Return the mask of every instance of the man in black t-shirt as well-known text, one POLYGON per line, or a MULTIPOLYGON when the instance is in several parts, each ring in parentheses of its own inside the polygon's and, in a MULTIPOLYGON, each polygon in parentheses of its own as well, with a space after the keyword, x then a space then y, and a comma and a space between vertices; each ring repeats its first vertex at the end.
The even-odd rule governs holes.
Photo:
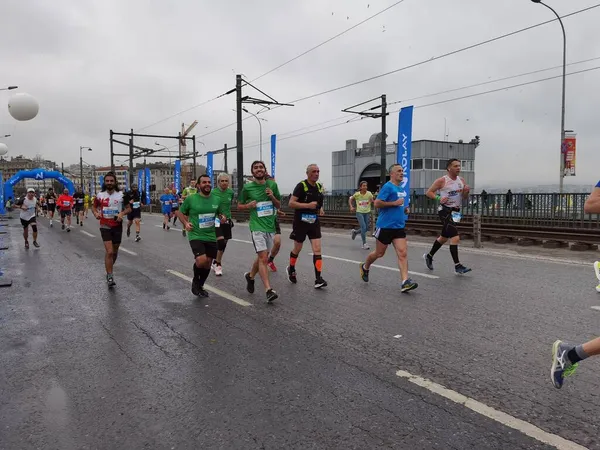
POLYGON ((85 195, 81 187, 78 191, 73 194, 74 204, 74 209, 76 217, 77 223, 83 226, 84 210, 84 205, 85 195))
POLYGON ((294 242, 294 247, 290 255, 290 262, 286 270, 289 281, 294 284, 297 282, 295 266, 298 257, 307 236, 310 240, 313 253, 313 261, 315 273, 315 290, 327 286, 327 282, 321 277, 322 265, 321 242, 321 233, 319 217, 324 215, 323 204, 324 198, 322 184, 318 182, 320 171, 316 164, 311 164, 306 169, 307 179, 296 185, 289 202, 289 207, 295 210, 292 232, 290 237, 294 242))
POLYGON ((127 216, 128 220, 127 229, 126 233, 128 238, 130 235, 130 227, 135 220, 136 234, 135 242, 139 242, 141 239, 140 235, 141 223, 141 206, 145 204, 143 198, 144 198, 143 194, 138 190, 138 186, 134 184, 131 191, 130 191, 125 194, 131 207, 131 212, 127 216))
POLYGON ((50 227, 53 227, 53 222, 54 214, 56 209, 56 205, 57 197, 52 187, 50 187, 45 197, 46 203, 47 203, 49 219, 49 223, 50 227))

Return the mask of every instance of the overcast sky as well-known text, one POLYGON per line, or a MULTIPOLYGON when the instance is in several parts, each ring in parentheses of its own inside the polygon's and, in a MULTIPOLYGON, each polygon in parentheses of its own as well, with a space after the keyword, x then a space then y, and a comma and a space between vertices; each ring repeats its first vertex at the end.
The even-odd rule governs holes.
MULTIPOLYGON (((83 159, 97 165, 109 164, 109 130, 125 132, 142 128, 234 88, 236 72, 252 79, 396 2, 393 0, 305 0, 293 2, 277 0, 180 0, 174 3, 156 0, 3 0, 0 23, 4 38, 0 42, 0 85, 17 84, 40 101, 40 113, 33 121, 16 123, 2 107, 0 114, 0 133, 14 135, 6 140, 11 155, 42 156, 67 164, 78 162, 80 145, 94 148, 83 159)), ((406 0, 385 13, 255 82, 258 88, 285 103, 430 58, 552 18, 551 11, 528 0, 406 0)), ((558 182, 560 127, 560 78, 528 86, 414 110, 414 139, 443 139, 445 119, 451 141, 481 136, 476 162, 476 185, 550 184, 558 182)), ((560 65, 562 61, 562 36, 557 21, 490 44, 379 79, 262 114, 264 160, 269 159, 269 136, 275 133, 284 138, 288 132, 343 116, 341 109, 385 93, 392 102, 560 65)), ((305 165, 316 161, 321 167, 322 182, 331 186, 331 152, 343 149, 347 138, 365 142, 379 127, 378 120, 363 120, 279 142, 277 176, 284 191, 303 178, 305 165)), ((577 177, 565 180, 567 184, 594 184, 600 177, 600 129, 598 119, 600 70, 567 77, 567 128, 578 132, 577 177)), ((182 124, 198 120, 197 137, 234 122, 235 95, 229 95, 143 130, 152 134, 177 134, 182 124)), ((568 38, 568 63, 600 56, 600 8, 564 19, 568 38)), ((560 68, 550 71, 444 95, 414 100, 416 106, 561 74, 560 68)), ((200 137, 199 151, 235 145, 235 126, 200 137)), ((252 117, 244 121, 245 167, 258 156, 258 122, 252 117)), ((562 15, 595 4, 595 0, 547 1, 562 15)), ((397 139, 397 113, 388 120, 389 141, 397 139)), ((600 66, 600 59, 568 67, 572 71, 600 66)), ((155 140, 139 139, 138 145, 153 146, 155 140)), ((6 105, 10 93, 3 91, 0 100, 6 105)), ((214 158, 216 169, 222 168, 222 157, 214 158)), ((261 108, 247 105, 255 113, 261 108)), ((230 153, 231 168, 236 156, 230 153)), ((343 122, 339 120, 315 128, 343 122)), ((261 96, 249 90, 248 95, 261 96)))

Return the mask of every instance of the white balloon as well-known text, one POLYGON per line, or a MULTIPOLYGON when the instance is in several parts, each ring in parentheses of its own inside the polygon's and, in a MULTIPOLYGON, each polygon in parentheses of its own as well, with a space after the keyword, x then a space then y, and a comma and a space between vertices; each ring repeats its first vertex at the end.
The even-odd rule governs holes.
MULTIPOLYGON (((8 148, 6 144, 2 143, 0 143, 0 156, 6 155, 8 152, 8 148)), ((2 181, 1 179, 0 182, 2 181)))
POLYGON ((38 113, 39 109, 39 105, 36 99, 31 95, 24 93, 17 93, 10 98, 8 105, 9 112, 14 119, 21 121, 27 121, 33 119, 38 113))

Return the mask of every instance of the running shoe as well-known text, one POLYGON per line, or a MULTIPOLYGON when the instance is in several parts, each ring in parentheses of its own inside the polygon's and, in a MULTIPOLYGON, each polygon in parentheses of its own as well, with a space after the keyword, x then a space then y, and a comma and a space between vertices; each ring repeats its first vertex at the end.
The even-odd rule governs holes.
POLYGON ((141 237, 138 235, 136 235, 135 242, 137 242, 141 241, 141 237))
POLYGON ((267 265, 272 272, 277 272, 277 268, 274 263, 273 261, 269 261, 267 265))
POLYGON ((186 229, 182 230, 182 234, 185 238, 186 234, 186 230, 184 230, 186 229))
POLYGON ((66 231, 69 232, 71 231, 70 225, 69 227, 67 227, 66 231))
POLYGON ((434 270, 433 263, 433 257, 428 254, 430 253, 427 253, 423 255, 423 259, 424 257, 426 267, 430 270, 434 270))
POLYGON ((53 227, 53 223, 51 221, 50 223, 50 227, 53 227))
POLYGON ((33 241, 33 243, 34 247, 39 248, 40 248, 40 246, 38 242, 37 241, 33 241))
POLYGON ((206 290, 202 287, 199 288, 199 293, 197 295, 200 297, 209 297, 209 294, 207 290, 206 290))
POLYGON ((216 260, 213 259, 211 265, 211 270, 214 271, 215 271, 216 265, 216 260))
POLYGON ((192 294, 196 296, 200 296, 200 293, 203 288, 200 283, 200 280, 195 276, 194 276, 192 281, 191 290, 192 294))
POLYGON ((355 240, 356 236, 358 235, 359 231, 355 229, 352 229, 351 232, 351 236, 352 240, 355 240))
POLYGON ((462 265, 463 264, 459 264, 455 266, 455 272, 460 275, 465 274, 471 271, 472 269, 469 268, 462 265))
POLYGON ((572 347, 565 343, 559 340, 556 340, 553 345, 552 350, 553 357, 551 369, 551 379, 554 386, 559 390, 562 386, 565 378, 572 375, 576 370, 579 364, 572 364, 567 357, 568 352, 572 347))
POLYGON ((130 227, 131 226, 128 226, 126 232, 126 236, 129 237, 130 237, 131 232, 130 227))
POLYGON ((364 282, 368 282, 369 280, 369 270, 366 270, 363 263, 360 263, 360 271, 361 277, 364 282))
POLYGON ((272 302, 278 298, 278 296, 277 292, 272 289, 269 289, 266 293, 266 297, 267 303, 271 304, 272 302))
POLYGON ((171 227, 169 226, 166 227, 167 231, 169 231, 171 227))
POLYGON ((114 287, 116 284, 116 282, 115 282, 112 274, 106 276, 107 284, 109 288, 114 287))
POLYGON ((163 230, 166 229, 166 226, 163 222, 163 230))
POLYGON ((220 265, 216 265, 215 269, 214 269, 216 277, 217 276, 222 276, 223 272, 222 270, 222 266, 220 265))
POLYGON ((249 272, 246 272, 244 275, 245 278, 247 283, 247 291, 252 294, 255 290, 255 280, 253 280, 250 276, 249 272))
POLYGON ((417 288, 418 284, 414 282, 409 278, 402 283, 401 290, 402 293, 406 293, 417 288))
POLYGON ((365 243, 364 245, 363 243, 361 248, 363 249, 368 250, 370 249, 370 246, 369 245, 365 243))
POLYGON ((81 228, 82 227, 84 226, 84 222, 82 220, 80 223, 81 228))
POLYGON ((322 278, 320 278, 316 280, 315 281, 314 289, 319 289, 327 286, 328 285, 326 281, 322 278))
POLYGON ((26 250, 30 248, 29 243, 28 241, 25 241, 25 248, 26 250))
POLYGON ((62 223, 61 229, 64 230, 65 229, 65 225, 63 224, 62 223))
POLYGON ((293 284, 296 284, 297 282, 296 272, 294 268, 293 270, 290 265, 286 267, 286 272, 288 280, 293 284))

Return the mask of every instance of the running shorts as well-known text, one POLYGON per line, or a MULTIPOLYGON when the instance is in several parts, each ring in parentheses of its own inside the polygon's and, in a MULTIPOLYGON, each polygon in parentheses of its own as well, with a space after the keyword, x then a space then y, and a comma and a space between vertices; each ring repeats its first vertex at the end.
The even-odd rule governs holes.
POLYGON ((130 213, 127 216, 127 217, 129 221, 133 221, 135 219, 141 219, 141 208, 134 208, 136 209, 132 209, 130 213))
POLYGON ((48 210, 49 211, 54 213, 56 209, 56 204, 54 203, 50 204, 50 202, 47 206, 48 210))
POLYGON ((273 246, 275 234, 274 232, 253 231, 251 234, 252 240, 256 253, 264 252, 265 251, 269 251, 273 246))
POLYGON ((399 229, 391 228, 376 228, 374 233, 374 237, 380 242, 385 245, 390 245, 394 240, 399 239, 406 239, 406 233, 404 228, 397 228, 399 229))
POLYGON ((170 207, 167 208, 163 207, 162 210, 162 214, 165 215, 170 215, 172 212, 172 208, 170 207))
POLYGON ((189 243, 195 257, 206 255, 208 258, 215 259, 217 256, 218 247, 216 242, 212 242, 196 240, 190 240, 189 243))
POLYGON ((83 208, 84 210, 83 204, 81 204, 77 203, 75 206, 75 212, 79 212, 83 211, 83 208))
POLYGON ((61 218, 65 218, 65 217, 73 215, 71 209, 66 210, 62 210, 61 208, 60 212, 61 218))
POLYGON ((299 221, 294 221, 292 231, 289 238, 296 242, 303 243, 307 236, 311 240, 321 239, 321 228, 319 223, 309 224, 299 221))
POLYGON ((215 228, 217 238, 223 237, 226 241, 232 239, 232 225, 230 222, 226 223, 221 222, 220 226, 215 228))
POLYGON ((100 231, 103 242, 111 242, 114 244, 120 244, 122 240, 122 236, 123 228, 122 223, 118 226, 113 227, 105 228, 107 227, 100 228, 100 231))
POLYGON ((24 229, 28 227, 29 225, 36 224, 36 218, 35 216, 29 220, 20 219, 21 224, 24 229))
POLYGON ((442 209, 438 213, 439 216, 442 223, 442 227, 441 236, 445 238, 452 238, 459 235, 457 225, 454 221, 452 217, 452 213, 461 211, 457 208, 450 208, 442 206, 442 209))

